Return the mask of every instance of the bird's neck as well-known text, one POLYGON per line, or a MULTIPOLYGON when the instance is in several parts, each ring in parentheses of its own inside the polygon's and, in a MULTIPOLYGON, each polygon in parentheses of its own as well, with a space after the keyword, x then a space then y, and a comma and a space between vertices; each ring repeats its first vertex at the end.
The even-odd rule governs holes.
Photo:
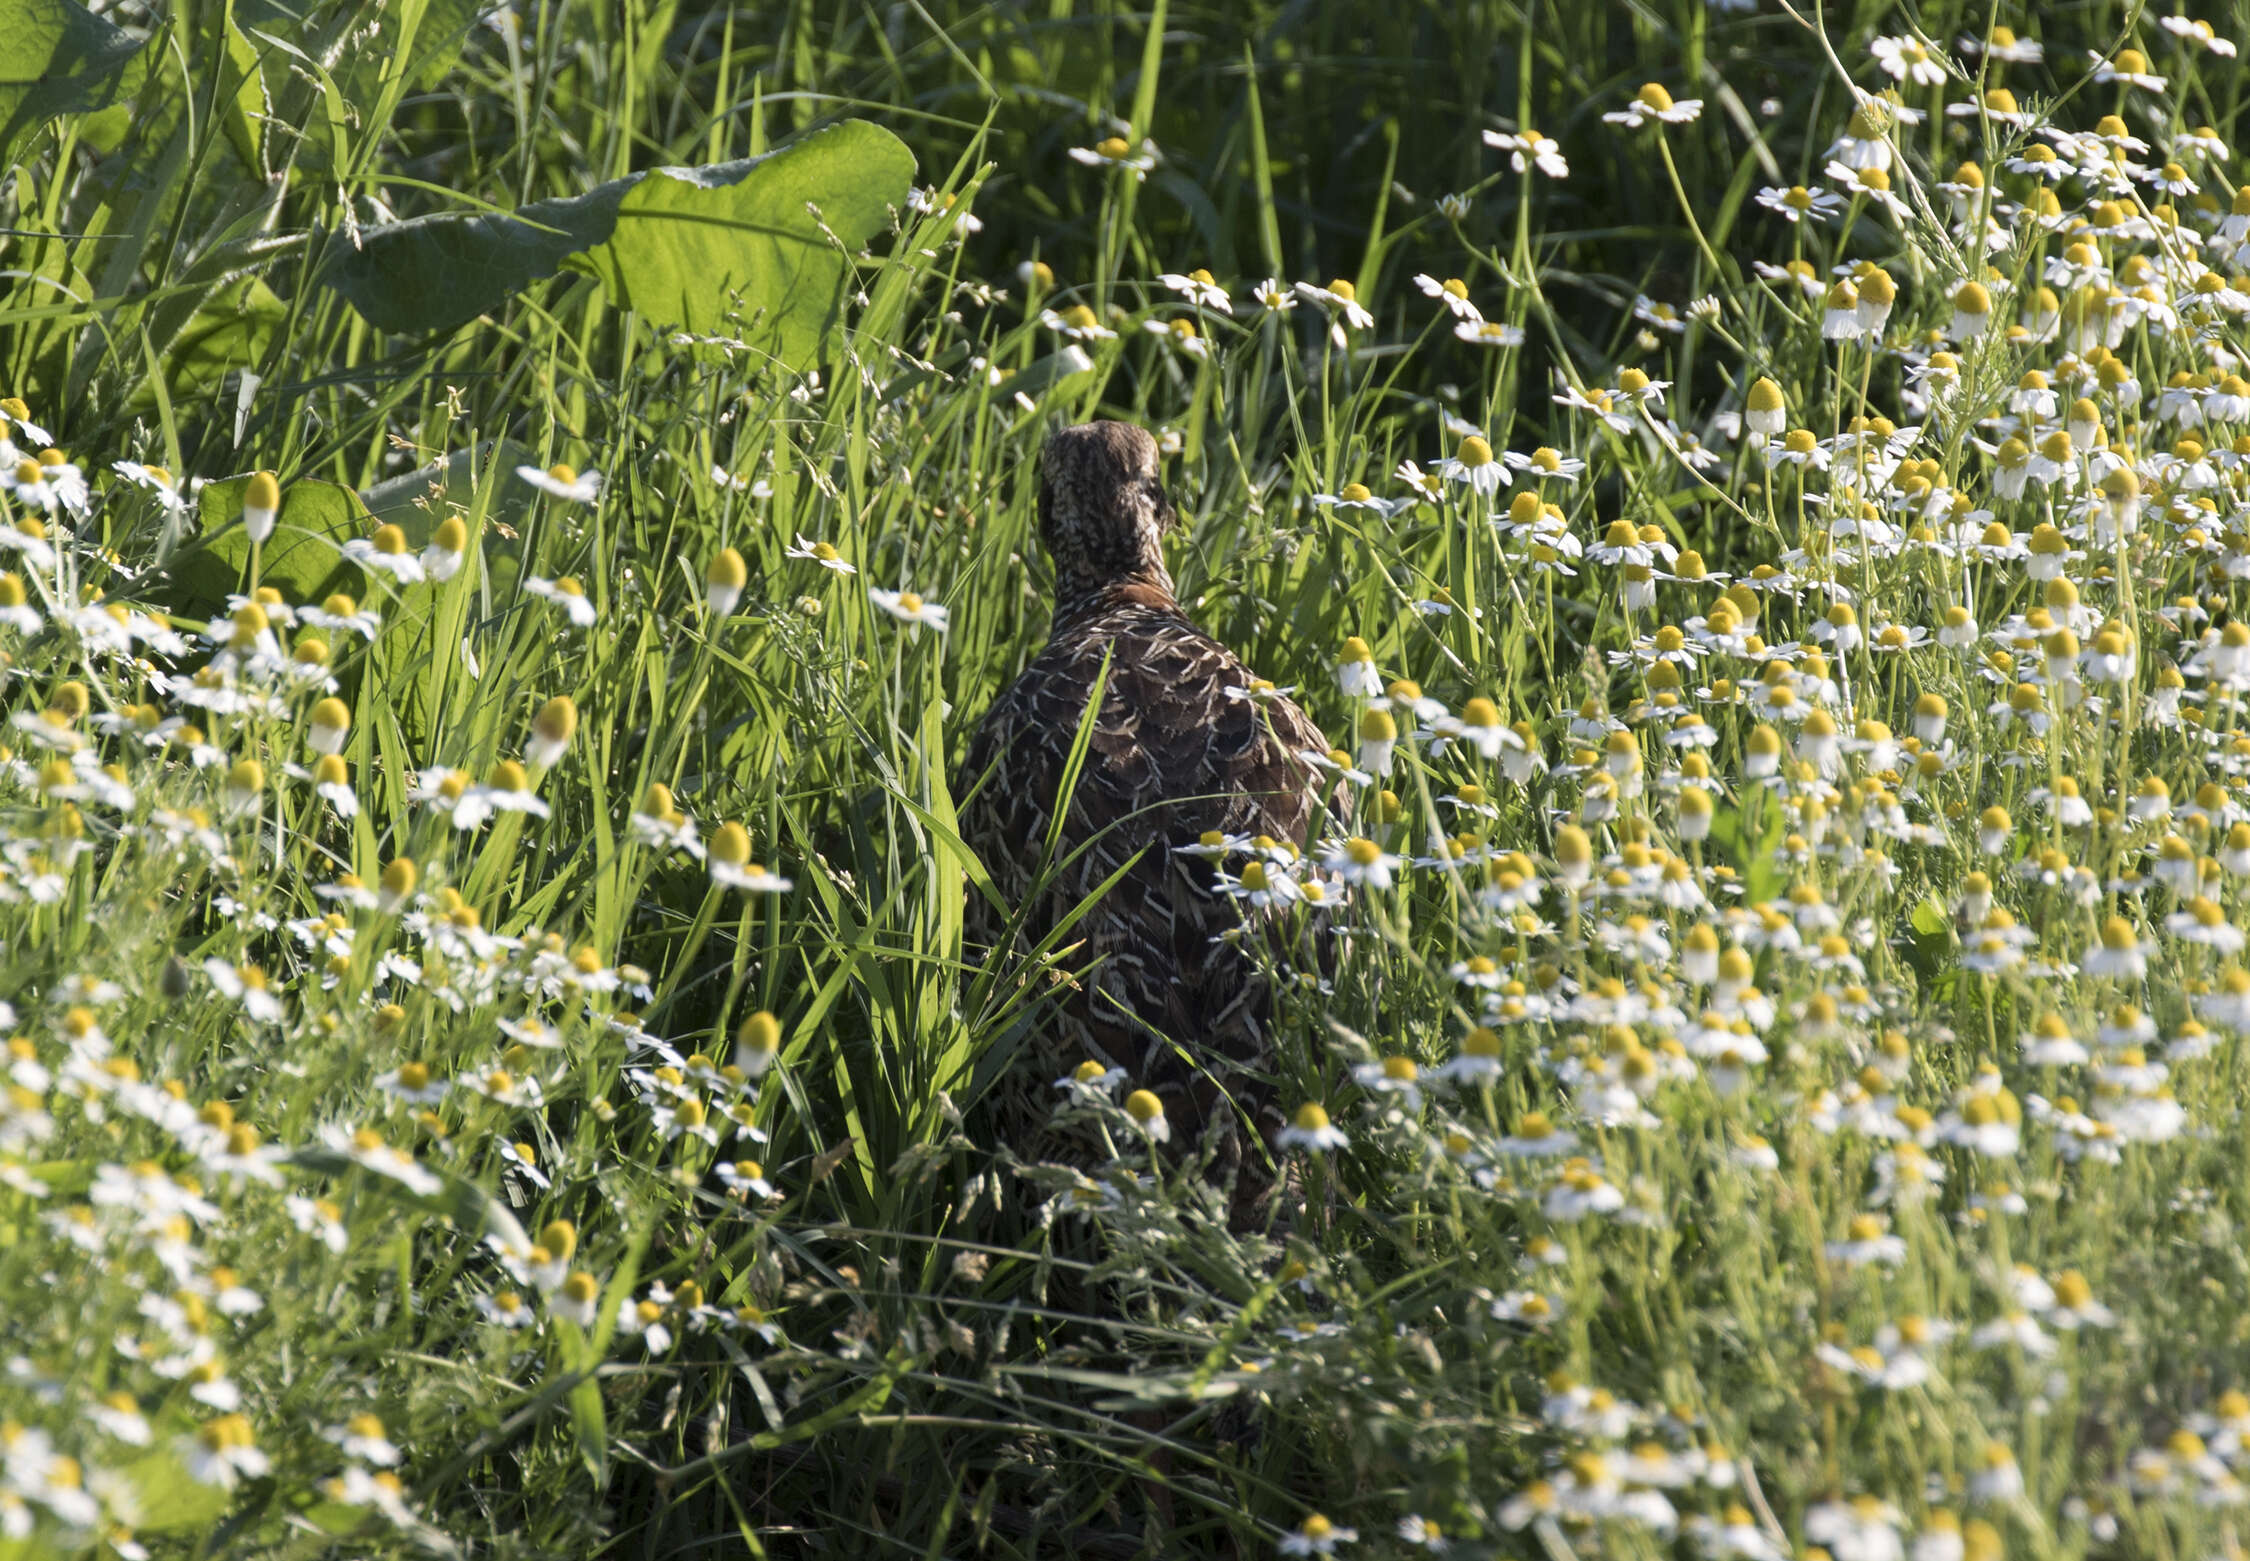
POLYGON ((1059 626, 1118 608, 1135 607, 1174 612, 1178 610, 1174 583, 1160 559, 1122 572, 1112 571, 1098 575, 1066 576, 1057 580, 1054 621, 1059 626))

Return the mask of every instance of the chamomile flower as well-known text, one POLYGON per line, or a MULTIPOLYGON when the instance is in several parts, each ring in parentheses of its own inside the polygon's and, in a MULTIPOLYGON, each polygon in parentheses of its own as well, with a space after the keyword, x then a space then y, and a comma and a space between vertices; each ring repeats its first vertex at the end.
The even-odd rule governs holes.
POLYGON ((1124 1111, 1135 1127, 1153 1142, 1162 1143, 1170 1139, 1171 1130, 1161 1097, 1145 1088, 1130 1093, 1123 1102, 1124 1111))
POLYGON ((365 571, 381 574, 402 585, 420 583, 427 577, 427 571, 419 555, 411 551, 404 530, 395 523, 383 523, 370 537, 350 539, 341 549, 344 558, 365 571))
POLYGON ((1932 56, 1928 47, 1918 38, 1902 35, 1876 37, 1869 45, 1870 52, 1882 70, 1895 80, 1921 86, 1938 86, 1947 80, 1946 67, 1942 61, 1932 56))
MULTIPOLYGON (((162 508, 175 513, 185 511, 186 503, 178 482, 166 468, 125 460, 113 462, 113 470, 133 484, 154 496, 162 508)), ((58 497, 68 494, 67 478, 62 478, 56 467, 48 466, 46 479, 57 488, 58 497)))
POLYGON ((1348 886, 1387 889, 1393 885, 1395 871, 1402 865, 1399 857, 1386 851, 1374 841, 1360 836, 1324 846, 1321 851, 1322 865, 1348 886))
POLYGON ((798 534, 793 545, 784 553, 787 557, 814 561, 823 567, 841 575, 849 576, 857 573, 856 566, 842 556, 834 545, 825 541, 815 541, 798 534))
POLYGON ((1157 278, 1160 284, 1180 294, 1197 307, 1232 315, 1232 304, 1227 290, 1217 283, 1209 271, 1201 268, 1187 273, 1164 273, 1157 278))
POLYGON ((1634 130, 1651 123, 1678 125, 1690 124, 1700 116, 1703 105, 1700 99, 1675 100, 1663 85, 1647 82, 1622 109, 1603 113, 1605 121, 1634 130))
POLYGON ((1466 284, 1458 278, 1440 279, 1428 274, 1417 274, 1413 279, 1416 286, 1426 295, 1437 300, 1456 320, 1466 323, 1481 323, 1484 317, 1476 305, 1470 298, 1466 284))
POLYGON ((1533 166, 1550 178, 1563 179, 1569 177, 1570 169, 1558 143, 1538 130, 1528 126, 1514 133, 1487 130, 1482 133, 1483 144, 1509 153, 1511 170, 1521 174, 1533 166))
POLYGON ((1072 160, 1091 167, 1123 170, 1131 174, 1136 182, 1143 181, 1159 160, 1155 142, 1145 138, 1136 146, 1120 135, 1111 135, 1089 147, 1072 147, 1067 150, 1072 160))
POLYGON ((714 831, 707 844, 707 865, 713 882, 721 887, 753 894, 782 894, 793 889, 793 882, 750 859, 751 842, 747 831, 738 823, 729 820, 714 831))
POLYGON ((575 576, 564 576, 551 580, 535 576, 525 576, 522 586, 523 590, 560 608, 573 626, 580 628, 591 628, 597 620, 597 610, 581 582, 575 576))
POLYGON ((1511 481, 1509 466, 1496 457, 1489 442, 1481 436, 1471 435, 1463 440, 1456 455, 1439 462, 1435 468, 1436 475, 1444 481, 1461 484, 1481 496, 1488 498, 1511 481))
POLYGON ((1503 1067, 1502 1045, 1498 1032, 1480 1025, 1466 1034, 1455 1057, 1434 1071, 1437 1076, 1457 1084, 1472 1086, 1487 1086, 1499 1077, 1503 1067))
POLYGON ((590 504, 598 498, 603 486, 603 477, 596 471, 581 472, 563 463, 543 469, 532 465, 520 465, 514 469, 517 477, 550 497, 573 503, 590 504))
POLYGON ((950 609, 928 601, 911 590, 890 591, 879 587, 870 587, 870 595, 876 606, 894 618, 916 627, 926 626, 941 633, 946 631, 950 609))
POLYGON ((1794 186, 1785 188, 1762 187, 1756 198, 1759 205, 1794 224, 1824 222, 1844 209, 1843 198, 1821 187, 1794 186))
POLYGON ((1336 1525, 1322 1514, 1314 1513, 1306 1518, 1296 1530, 1284 1535, 1277 1546, 1284 1556, 1324 1556, 1333 1554, 1339 1546, 1357 1542, 1357 1530, 1336 1525))
POLYGON ((1289 1124, 1276 1134, 1276 1143, 1283 1148, 1299 1148, 1316 1154, 1348 1147, 1349 1136, 1332 1124, 1325 1108, 1317 1103, 1308 1102, 1300 1106, 1293 1115, 1289 1124))
POLYGON ((1336 279, 1324 287, 1314 283, 1297 282, 1294 289, 1297 296, 1324 309, 1330 318, 1330 341, 1339 352, 1347 346, 1349 332, 1371 330, 1375 323, 1372 314, 1358 301, 1354 284, 1348 280, 1336 279))
POLYGON ((246 1416, 234 1411, 206 1421, 194 1434, 180 1437, 175 1444, 182 1465, 194 1482, 231 1490, 240 1480, 262 1478, 271 1468, 269 1457, 257 1446, 254 1428, 246 1416))
POLYGON ((1473 345, 1494 348, 1512 348, 1522 346, 1526 338, 1522 328, 1503 322, 1480 320, 1462 320, 1456 326, 1453 333, 1456 339, 1473 345))

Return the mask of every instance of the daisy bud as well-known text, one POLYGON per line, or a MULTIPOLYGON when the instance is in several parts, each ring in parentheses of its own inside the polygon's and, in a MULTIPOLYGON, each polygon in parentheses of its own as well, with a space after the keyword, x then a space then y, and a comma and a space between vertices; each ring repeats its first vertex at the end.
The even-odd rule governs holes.
POLYGON ((1699 786, 1683 786, 1678 795, 1677 835, 1682 843, 1697 843, 1708 837, 1712 825, 1714 806, 1710 794, 1699 786))
POLYGON ((399 857, 386 864, 380 876, 379 908, 386 914, 395 914, 405 905, 415 892, 419 878, 419 868, 411 857, 399 857))
POLYGON ((1998 855, 2005 850, 2012 836, 2014 826, 2010 814, 2002 806, 1994 805, 1983 810, 1979 817, 1978 830, 1979 847, 1987 855, 1998 855))
POLYGON ((709 609, 715 616, 725 617, 733 613, 747 581, 747 565, 741 553, 732 546, 721 550, 712 560, 706 575, 706 598, 709 609))
POLYGON ((772 1013, 761 1010, 750 1014, 738 1028, 736 1035, 736 1064, 751 1078, 761 1078, 770 1068, 777 1055, 781 1037, 779 1022, 772 1013))
POLYGON ((1359 766, 1370 774, 1387 775, 1391 773, 1398 732, 1395 720, 1387 709, 1369 708, 1363 712, 1360 722, 1359 766))
POLYGON ((1558 870, 1558 875, 1564 884, 1574 889, 1585 886, 1591 875, 1593 863, 1592 843, 1583 829, 1566 823, 1556 831, 1553 854, 1558 870))
POLYGON ((1824 305, 1822 335, 1829 340, 1848 340, 1861 334, 1859 320, 1859 293, 1850 280, 1841 278, 1828 290, 1824 305))
POLYGON ((2119 531, 2130 531, 2139 509, 2142 485, 2131 466, 2120 466, 2113 469, 2103 477, 2099 486, 2103 501, 2109 510, 2112 523, 2119 531))
POLYGON ((720 826, 709 839, 708 852, 712 861, 738 867, 749 862, 751 842, 747 831, 739 822, 729 821, 720 826))
POLYGON ((1857 278, 1858 295, 1857 316, 1861 329, 1870 335, 1880 334, 1896 301, 1897 293, 1895 283, 1888 273, 1880 267, 1871 267, 1857 278))
POLYGON ((262 470, 252 474, 244 491, 242 517, 245 530, 254 544, 261 544, 271 536, 276 523, 281 500, 281 494, 276 474, 262 470))
POLYGON ((1171 1134, 1161 1099, 1151 1091, 1142 1088, 1131 1093, 1124 1102, 1125 1110, 1137 1126, 1154 1142, 1166 1142, 1171 1134))
POLYGON ((349 708, 342 700, 331 696, 321 700, 313 707, 307 739, 310 746, 318 755, 333 756, 339 753, 349 734, 351 715, 349 708))
POLYGON ((1337 672, 1340 689, 1346 695, 1352 697, 1372 697, 1382 692, 1381 678, 1366 640, 1356 636, 1347 637, 1339 654, 1337 672))
POLYGON ((549 1305, 555 1314, 582 1329, 591 1328, 597 1316, 600 1293, 599 1281, 583 1270, 570 1273, 550 1300, 549 1305))
POLYGON ((238 809, 248 809, 257 805, 262 795, 266 779, 263 767, 256 759, 246 758, 239 761, 230 769, 227 779, 228 800, 238 809))
POLYGON ((1316 1152, 1343 1146, 1346 1136, 1334 1128, 1323 1105, 1307 1101, 1294 1113, 1290 1126, 1281 1136, 1286 1146, 1302 1147, 1316 1152))
POLYGON ((1758 780, 1772 776, 1777 772, 1782 751, 1782 743, 1778 732, 1770 725, 1762 723, 1753 729, 1746 744, 1744 759, 1744 773, 1749 779, 1758 780))
POLYGON ((468 543, 468 529, 459 516, 449 515, 440 522, 433 533, 431 542, 421 555, 424 568, 432 581, 443 582, 453 577, 461 568, 468 543))
POLYGON ((255 600, 245 603, 232 614, 233 632, 229 640, 229 648, 239 651, 249 651, 255 647, 259 638, 270 629, 270 620, 263 606, 255 600))
POLYGON ((2089 398, 2081 396, 2070 405, 2065 427, 2074 445, 2091 450, 2101 446, 2105 434, 2099 406, 2089 398))
POLYGON ((1766 437, 1777 437, 1787 431, 1787 412, 1783 393, 1778 383, 1769 377, 1761 377, 1753 383, 1746 396, 1744 423, 1751 431, 1766 437))
POLYGON ((1949 712, 1948 702, 1941 696, 1933 692, 1923 694, 1916 702, 1914 709, 1914 734, 1923 743, 1934 744, 1942 741, 1949 712))
POLYGON ((566 695, 558 695, 547 701, 535 716, 532 736, 526 747, 526 755, 532 767, 541 770, 549 768, 562 757, 574 735, 578 720, 578 712, 572 699, 566 695))

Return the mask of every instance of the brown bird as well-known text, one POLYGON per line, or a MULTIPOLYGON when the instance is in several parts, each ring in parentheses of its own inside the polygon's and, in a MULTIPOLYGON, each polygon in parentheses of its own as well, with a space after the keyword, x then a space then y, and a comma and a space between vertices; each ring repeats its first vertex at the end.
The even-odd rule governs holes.
MULTIPOLYGON (((1160 482, 1158 445, 1141 427, 1104 421, 1058 430, 1040 452, 1037 507, 1040 540, 1054 561, 1056 602, 1048 643, 984 715, 971 744, 962 786, 983 785, 964 812, 963 830, 1010 908, 1025 906, 1021 935, 1035 944, 1122 868, 1127 870, 1063 941, 1081 940, 1091 970, 1034 1047, 1038 1087, 1087 1058, 1125 1070, 1133 1086, 1158 1093, 1177 1144, 1209 1151, 1222 1181, 1242 1165, 1241 1121, 1278 1125, 1269 1089, 1271 985, 1241 940, 1242 910, 1218 890, 1212 861, 1178 851, 1210 831, 1302 845, 1322 805, 1319 774, 1300 754, 1330 748, 1319 728, 1289 699, 1229 696, 1254 682, 1244 662, 1193 624, 1180 609, 1160 543, 1178 519, 1160 482), (1103 693, 1052 859, 1062 868, 1041 890, 1039 865, 1077 737, 1098 682, 1103 693)), ((978 897, 968 937, 988 945, 1004 933, 1005 923, 978 897)))

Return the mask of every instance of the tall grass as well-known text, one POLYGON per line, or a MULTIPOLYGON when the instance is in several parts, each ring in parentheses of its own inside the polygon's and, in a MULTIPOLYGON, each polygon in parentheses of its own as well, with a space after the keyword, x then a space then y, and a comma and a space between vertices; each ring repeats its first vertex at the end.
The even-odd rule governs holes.
POLYGON ((1506 1553, 2224 1553, 2242 1436, 2240 882, 2250 863, 2238 754, 2241 352, 2229 221, 2239 70, 2133 8, 2050 14, 1612 7, 850 8, 236 7, 162 11, 115 107, 29 127, 8 149, 0 345, 17 454, 66 449, 91 478, 86 503, 10 477, 0 904, 12 1089, 0 1114, 0 1533, 19 1552, 1234 1554, 1287 1546, 1506 1553), (1284 1006, 1278 1094, 1326 1111, 1348 1148, 1279 1147, 1302 1201, 1246 1232, 1100 1088, 1054 1089, 1016 1064, 1072 949, 1020 969, 961 941, 984 872, 955 830, 968 726, 1045 632, 1027 470, 1049 428, 1101 414, 1162 431, 1186 523, 1174 563, 1188 613, 1309 705, 1363 774, 1361 818, 1400 886, 1355 885, 1334 841, 1270 871, 1342 895, 1349 954, 1284 1006), (814 374, 651 325, 568 278, 440 340, 376 334, 318 280, 360 228, 419 210, 516 206, 649 166, 751 156, 847 114, 898 131, 935 189, 866 260, 842 348, 814 374), (1757 191, 1816 184, 1886 41, 1915 30, 1953 74, 1902 92, 1929 120, 1885 129, 1898 210, 1861 189, 1826 224, 1788 225, 1757 191), (367 631, 298 592, 282 548, 345 489, 371 504, 444 579, 345 571, 367 631), (2114 113, 2211 198, 2072 174, 2046 227, 2013 210, 2043 187, 2022 153, 2114 113), (1035 1164, 990 1128, 997 1096, 1052 1098, 1075 1155, 1035 1164), (1870 263, 1897 288, 1886 323, 1830 334, 1832 270, 1870 263), (285 495, 277 533, 239 565, 194 545, 237 524, 257 469, 285 495), (1547 448, 1586 468, 1478 490, 1483 456, 1547 448), (1663 127, 1607 124, 1652 78, 1703 113, 1663 127), (1458 278, 1504 345, 1469 339, 1415 277, 1458 278), (1570 172, 1521 172, 1483 134, 1550 134, 1570 172), (942 634, 887 613, 868 588, 909 588, 951 612, 942 634), (520 475, 562 464, 604 476, 590 502, 551 495, 520 475), (2044 36, 2045 65, 1995 59, 1994 24, 2044 36), (1069 154, 1152 139, 1148 174, 1069 154), (1764 379, 1802 439, 1766 453, 1764 379), (2154 290, 2104 333, 2105 282, 2154 290), (2017 469, 2059 427, 2074 443, 2030 484, 2017 469), (1991 324, 1957 321, 1968 276, 1990 284, 1991 324), (1201 267, 1230 313, 1158 280, 1201 267), (2134 48, 2163 86, 2096 79, 2134 48), (1374 319, 1332 334, 1341 279, 1374 319), (1338 681, 1364 652, 1386 695, 1338 681))

